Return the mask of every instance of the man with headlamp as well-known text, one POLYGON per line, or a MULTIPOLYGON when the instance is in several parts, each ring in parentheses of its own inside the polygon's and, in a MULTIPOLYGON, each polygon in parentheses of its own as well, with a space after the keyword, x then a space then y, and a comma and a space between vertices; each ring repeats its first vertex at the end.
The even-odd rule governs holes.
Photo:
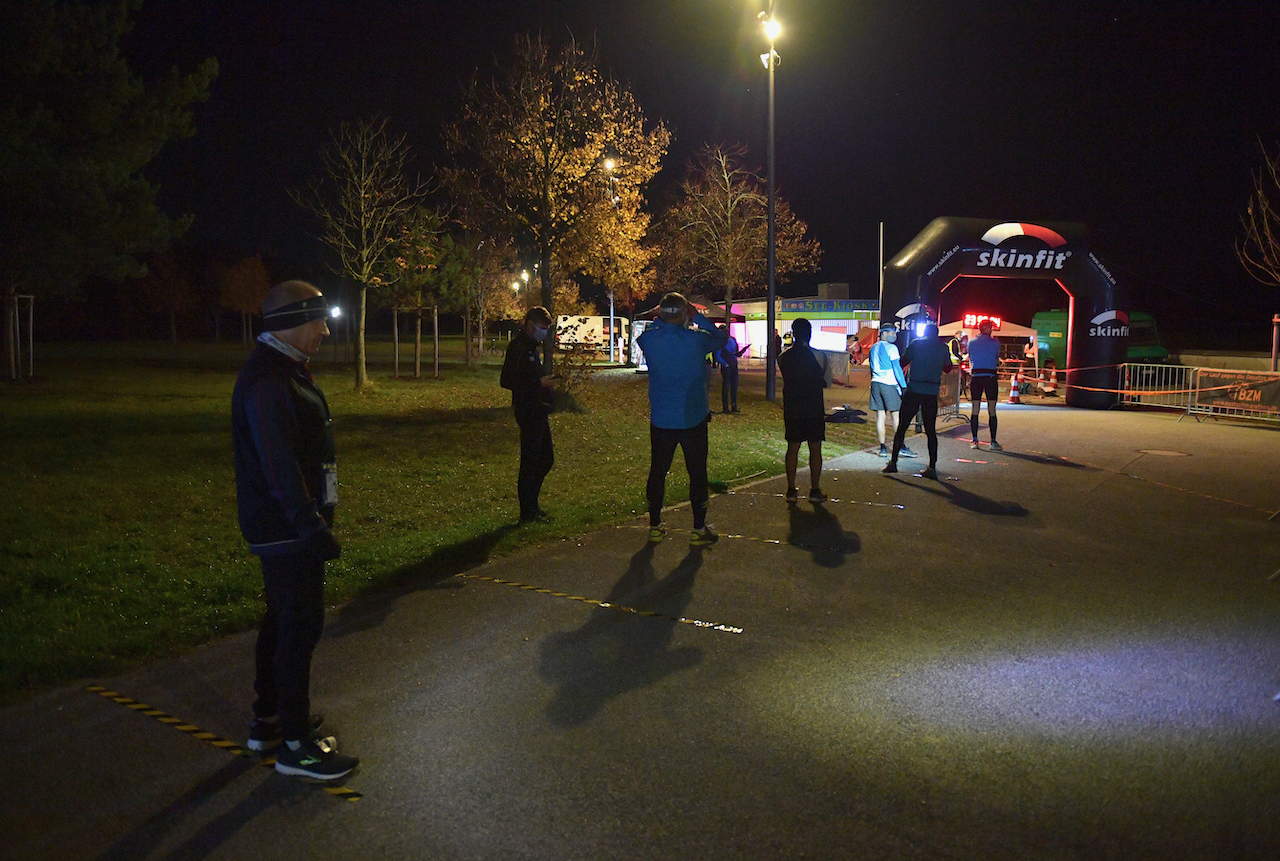
POLYGON ((276 749, 277 772, 328 781, 344 777, 358 765, 358 758, 337 754, 333 739, 321 739, 317 731, 323 720, 310 714, 309 688, 312 657, 324 624, 324 563, 341 555, 332 531, 337 495, 336 463, 329 407, 306 365, 328 333, 329 306, 319 290, 305 281, 286 281, 271 289, 263 301, 263 332, 237 380, 231 400, 239 524, 250 551, 261 558, 267 608, 257 638, 254 716, 247 747, 260 751, 276 749))

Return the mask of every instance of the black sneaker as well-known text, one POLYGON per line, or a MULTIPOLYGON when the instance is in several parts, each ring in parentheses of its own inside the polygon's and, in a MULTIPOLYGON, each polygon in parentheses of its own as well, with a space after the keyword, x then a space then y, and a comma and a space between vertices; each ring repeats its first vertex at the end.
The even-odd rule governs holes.
POLYGON ((339 779, 347 775, 359 765, 358 758, 344 755, 309 739, 302 742, 297 750, 291 749, 287 743, 280 745, 276 753, 275 770, 281 774, 304 777, 325 781, 339 779))
POLYGON ((927 467, 921 474, 923 478, 928 479, 937 480, 938 476, 935 467, 927 467))
MULTIPOLYGON (((276 748, 282 740, 279 720, 271 721, 255 718, 251 723, 247 744, 247 748, 254 751, 263 752, 276 748)), ((322 715, 314 714, 310 716, 309 725, 313 735, 325 722, 322 715)))
POLYGON ((702 528, 692 530, 690 536, 690 546, 700 547, 705 546, 709 546, 717 542, 719 537, 708 524, 702 528))
POLYGON ((890 474, 898 472, 898 468, 896 462, 891 460, 886 464, 882 470, 883 473, 888 473, 890 474))
POLYGON ((814 504, 818 504, 827 502, 829 498, 824 492, 816 488, 810 490, 808 497, 808 501, 814 504))
POLYGON ((989 447, 991 451, 1002 451, 1003 447, 997 442, 993 439, 991 442, 989 447))
POLYGON ((798 488, 794 487, 789 487, 786 492, 785 499, 787 503, 794 503, 798 501, 799 493, 798 488))

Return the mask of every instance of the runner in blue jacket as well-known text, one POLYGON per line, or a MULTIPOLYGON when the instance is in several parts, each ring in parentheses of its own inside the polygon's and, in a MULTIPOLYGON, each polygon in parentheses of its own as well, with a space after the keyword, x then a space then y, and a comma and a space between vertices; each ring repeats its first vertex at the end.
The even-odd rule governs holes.
POLYGON ((636 339, 647 361, 649 381, 651 462, 646 491, 650 521, 650 541, 660 541, 666 533, 660 517, 665 495, 665 480, 671 466, 677 444, 682 449, 690 482, 690 500, 693 511, 693 528, 690 545, 702 546, 714 543, 717 537, 706 524, 709 493, 707 473, 709 408, 707 392, 706 356, 722 349, 728 340, 727 332, 718 329, 702 315, 693 310, 684 296, 678 293, 667 293, 661 301, 658 320, 636 339))

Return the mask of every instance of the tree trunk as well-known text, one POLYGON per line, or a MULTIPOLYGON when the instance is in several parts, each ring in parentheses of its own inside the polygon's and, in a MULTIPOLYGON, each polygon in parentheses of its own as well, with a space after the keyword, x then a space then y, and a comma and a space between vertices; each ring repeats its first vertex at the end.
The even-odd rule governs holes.
POLYGON ((633 302, 629 314, 626 318, 628 321, 627 333, 624 346, 625 352, 622 363, 626 367, 634 367, 634 363, 632 358, 633 352, 631 345, 634 331, 634 304, 633 302))
POLYGON ((465 342, 464 361, 467 368, 471 368, 475 366, 472 359, 473 353, 472 346, 471 309, 468 303, 464 316, 464 334, 465 342))
POLYGON ((398 379, 399 375, 399 338, 398 315, 398 308, 393 306, 393 350, 394 358, 393 379, 398 379))
POLYGON ((369 383, 366 361, 365 342, 367 285, 359 285, 359 299, 357 308, 355 355, 356 373, 355 386, 358 390, 367 387, 369 383))
POLYGON ((414 357, 414 379, 421 379, 421 363, 422 347, 421 342, 422 316, 421 307, 416 308, 415 317, 415 334, 414 357))
POLYGON ((5 325, 4 338, 5 352, 10 378, 15 380, 19 378, 17 355, 17 347, 14 337, 15 328, 18 324, 17 317, 16 290, 12 285, 5 296, 4 307, 4 319, 5 325))
POLYGON ((440 348, 438 326, 438 306, 433 304, 433 329, 434 351, 434 375, 436 379, 440 379, 440 348))
POLYGON ((553 375, 554 348, 557 332, 557 319, 552 299, 551 260, 551 249, 545 239, 540 248, 540 271, 543 305, 551 315, 550 333, 543 345, 544 355, 543 361, 544 375, 553 375))

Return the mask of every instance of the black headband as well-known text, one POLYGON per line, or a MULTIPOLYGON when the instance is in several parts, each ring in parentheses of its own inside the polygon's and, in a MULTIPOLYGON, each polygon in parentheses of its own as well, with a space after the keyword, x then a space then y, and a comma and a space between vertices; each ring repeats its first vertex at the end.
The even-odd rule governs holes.
POLYGON ((287 304, 263 315, 263 330, 272 332, 290 329, 318 319, 329 317, 330 310, 326 299, 321 294, 303 300, 287 304))

